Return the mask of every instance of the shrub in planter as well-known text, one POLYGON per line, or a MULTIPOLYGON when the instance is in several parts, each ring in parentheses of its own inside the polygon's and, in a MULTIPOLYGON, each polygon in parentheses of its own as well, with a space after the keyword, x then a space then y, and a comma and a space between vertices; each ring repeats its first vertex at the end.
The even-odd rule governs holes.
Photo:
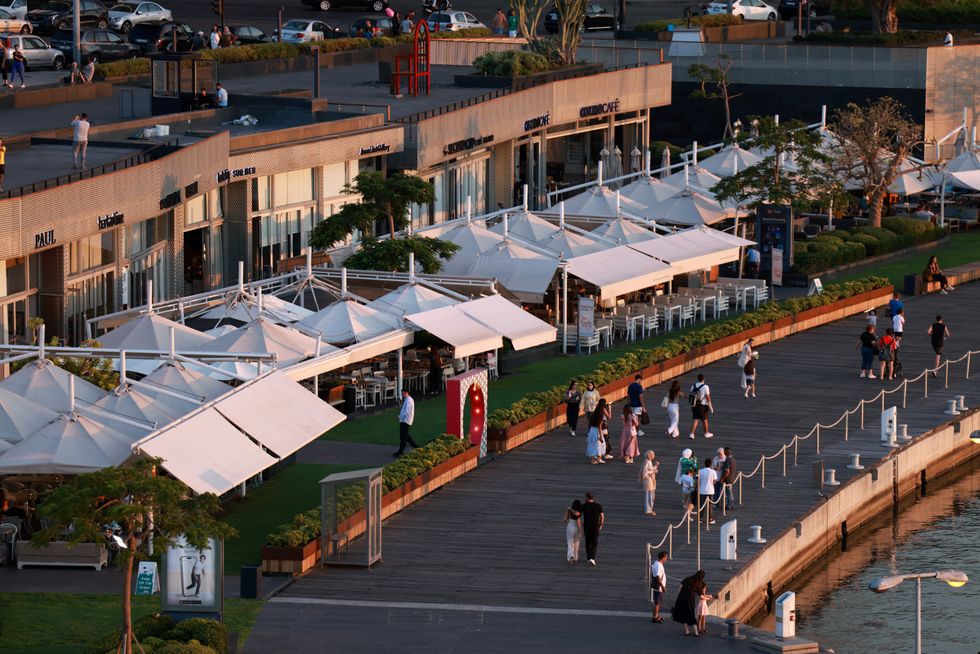
POLYGON ((489 52, 474 59, 473 65, 481 74, 489 76, 510 77, 523 76, 548 71, 551 67, 547 58, 539 54, 521 50, 513 50, 501 52, 489 52))
POLYGON ((174 628, 168 631, 161 636, 164 640, 172 640, 184 643, 195 641, 218 652, 225 652, 227 648, 227 630, 223 624, 214 620, 199 618, 191 618, 177 623, 174 628))
MULTIPOLYGON (((743 20, 741 16, 735 16, 727 14, 713 14, 711 15, 700 15, 690 17, 690 23, 691 27, 715 27, 741 24, 743 20)), ((688 23, 688 18, 673 18, 669 19, 661 19, 639 23, 634 29, 635 31, 646 32, 665 32, 669 30, 668 25, 672 24, 676 27, 686 27, 688 23)))

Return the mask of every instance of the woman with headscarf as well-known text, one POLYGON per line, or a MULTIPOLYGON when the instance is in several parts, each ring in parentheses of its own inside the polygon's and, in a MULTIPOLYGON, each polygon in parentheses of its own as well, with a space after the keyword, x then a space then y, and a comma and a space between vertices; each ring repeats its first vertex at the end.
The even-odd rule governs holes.
POLYGON ((659 468, 659 462, 655 462, 655 453, 652 449, 645 452, 645 457, 640 472, 640 479, 644 492, 644 510, 646 515, 655 516, 654 506, 656 490, 656 478, 659 468))
POLYGON ((589 457, 592 464, 596 464, 605 463, 602 457, 601 440, 602 437, 600 432, 602 423, 604 419, 605 404, 605 400, 599 400, 596 410, 591 413, 588 420, 589 429, 587 439, 586 455, 589 457))
POLYGON ((697 473, 697 462, 690 448, 685 448, 680 459, 679 459, 675 476, 675 481, 682 487, 682 507, 689 511, 698 502, 697 491, 697 486, 695 477, 697 473))
POLYGON ((593 382, 589 381, 587 384, 586 390, 582 398, 584 412, 587 421, 589 421, 599 402, 600 398, 600 394, 595 387, 593 382))
POLYGON ((567 559, 570 563, 578 561, 578 556, 582 530, 581 520, 582 510, 582 504, 577 498, 566 510, 564 518, 566 525, 567 559))
POLYGON ((695 590, 696 574, 684 579, 681 584, 672 612, 673 620, 684 625, 685 632, 685 636, 697 636, 697 621, 696 610, 697 604, 700 599, 700 594, 695 590))

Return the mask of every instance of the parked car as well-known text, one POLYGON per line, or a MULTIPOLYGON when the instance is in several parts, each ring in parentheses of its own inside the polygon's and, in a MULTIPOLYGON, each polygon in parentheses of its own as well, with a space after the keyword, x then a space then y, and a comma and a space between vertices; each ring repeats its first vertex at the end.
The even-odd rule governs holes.
POLYGON ((154 2, 126 2, 112 5, 109 10, 110 27, 123 33, 128 33, 135 24, 146 22, 173 21, 171 11, 154 2))
POLYGON ((66 59, 62 51, 53 47, 41 37, 36 35, 27 35, 19 34, 0 34, 0 39, 9 44, 8 53, 8 58, 12 58, 13 49, 19 45, 26 57, 26 69, 49 68, 60 70, 64 68, 66 59))
POLYGON ((32 29, 31 25, 28 21, 18 18, 5 9, 0 8, 0 31, 12 33, 31 33, 32 29))
MULTIPOLYGON (((95 28, 81 31, 79 47, 81 59, 96 63, 113 60, 138 57, 140 53, 139 49, 111 30, 95 28)), ((52 45, 65 53, 66 57, 70 62, 73 42, 73 30, 59 30, 52 37, 52 45)))
POLYGON ((288 20, 283 26, 282 39, 283 43, 303 43, 321 40, 325 38, 333 38, 333 34, 337 33, 337 28, 332 27, 320 21, 301 19, 288 20))
POLYGON ((764 20, 775 21, 777 18, 777 13, 774 8, 762 0, 721 0, 712 2, 708 5, 706 14, 724 14, 729 13, 733 15, 742 16, 744 20, 764 20), (731 11, 729 11, 729 1, 731 5, 731 11))
MULTIPOLYGON (((614 14, 598 4, 590 3, 586 6, 583 27, 583 31, 608 30, 613 30, 616 26, 616 18, 614 14)), ((545 17, 544 25, 547 32, 551 34, 556 34, 558 30, 559 18, 559 13, 557 8, 552 8, 545 17)))
MULTIPOLYGON (((794 20, 799 16, 798 9, 800 0, 780 0, 777 10, 781 19, 786 20, 794 20)), ((804 11, 809 11, 810 17, 815 17, 819 15, 828 15, 830 12, 830 5, 827 1, 803 0, 805 7, 804 11)), ((806 17, 806 13, 804 13, 804 18, 806 17)))
MULTIPOLYGON (((50 0, 37 9, 29 10, 26 15, 27 20, 31 23, 33 32, 42 33, 49 33, 70 28, 73 20, 73 2, 68 0, 50 0)), ((109 24, 108 12, 104 6, 95 0, 80 0, 80 27, 91 27, 106 28, 109 24)))
POLYGON ((0 0, 0 9, 4 9, 19 19, 26 20, 26 16, 28 9, 27 0, 0 0))
POLYGON ((174 52, 174 41, 176 36, 176 51, 181 52, 192 51, 195 31, 186 23, 162 22, 147 22, 137 24, 132 27, 127 36, 130 43, 136 47, 143 54, 158 52, 174 52))
POLYGON ((458 11, 450 11, 448 12, 439 12, 433 13, 426 19, 431 29, 435 31, 458 31, 463 29, 480 28, 485 28, 487 27, 468 12, 458 11))
POLYGON ((236 36, 236 44, 244 45, 248 45, 269 42, 273 40, 273 37, 267 35, 259 28, 254 26, 240 25, 228 25, 229 29, 236 36))
POLYGON ((394 25, 392 20, 386 16, 365 16, 355 20, 351 25, 349 32, 350 37, 364 36, 363 37, 369 38, 373 35, 380 36, 392 36, 394 25), (369 21, 373 31, 376 27, 377 34, 371 34, 367 27, 369 21))
POLYGON ((359 9, 365 9, 377 13, 381 13, 387 8, 389 4, 388 0, 301 0, 301 4, 308 5, 325 12, 334 9, 346 8, 359 9))

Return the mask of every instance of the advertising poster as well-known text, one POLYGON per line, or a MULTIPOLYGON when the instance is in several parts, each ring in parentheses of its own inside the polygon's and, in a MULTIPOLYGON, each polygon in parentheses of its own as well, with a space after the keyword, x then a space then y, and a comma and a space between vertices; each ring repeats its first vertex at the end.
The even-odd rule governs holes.
POLYGON ((595 299, 581 296, 578 300, 578 331, 579 337, 584 339, 593 337, 595 330, 594 320, 595 304, 595 299))
POLYGON ((164 563, 164 581, 163 598, 165 611, 220 612, 222 608, 223 563, 220 543, 211 538, 207 547, 199 550, 179 538, 167 551, 164 563))
POLYGON ((783 250, 780 248, 773 248, 771 251, 771 268, 772 286, 782 286, 783 282, 783 250))

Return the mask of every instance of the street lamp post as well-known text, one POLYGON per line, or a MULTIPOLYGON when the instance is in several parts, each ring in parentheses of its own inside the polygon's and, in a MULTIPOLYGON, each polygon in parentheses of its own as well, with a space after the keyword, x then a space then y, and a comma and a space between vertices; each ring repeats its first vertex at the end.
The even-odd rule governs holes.
POLYGON ((883 593, 899 585, 904 581, 916 579, 916 654, 922 654, 922 646, 921 627, 922 623, 921 612, 921 579, 926 578, 935 578, 945 582, 956 589, 967 583, 969 579, 964 572, 957 570, 943 570, 931 572, 889 576, 877 578, 870 581, 868 585, 869 590, 878 593, 883 593))

